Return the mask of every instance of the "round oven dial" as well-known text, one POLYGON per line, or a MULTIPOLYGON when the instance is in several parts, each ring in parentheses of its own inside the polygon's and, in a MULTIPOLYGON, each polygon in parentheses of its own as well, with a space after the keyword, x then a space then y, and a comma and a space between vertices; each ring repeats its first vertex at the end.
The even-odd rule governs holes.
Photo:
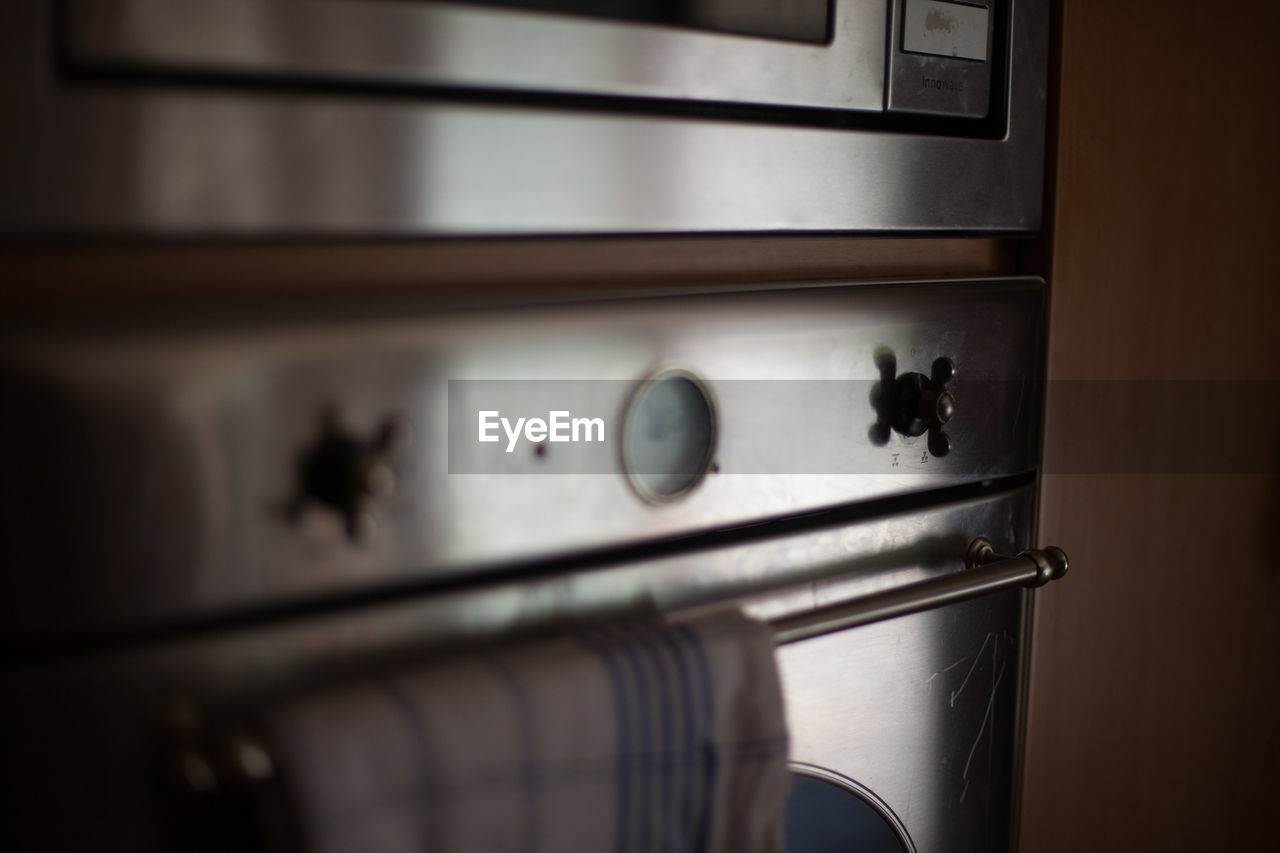
POLYGON ((633 487, 645 499, 655 502, 667 502, 685 495, 701 481, 711 464, 716 444, 716 417, 709 393, 701 381, 685 371, 667 371, 642 382, 630 401, 623 424, 622 447, 623 467, 633 487))
POLYGON ((394 487, 395 477, 388 460, 393 447, 405 440, 407 430, 404 421, 395 417, 386 417, 370 437, 357 436, 343 427, 335 410, 329 408, 323 413, 319 434, 314 444, 300 454, 297 461, 297 478, 294 496, 285 505, 286 518, 296 520, 307 506, 313 504, 331 511, 339 516, 349 539, 359 541, 366 521, 366 509, 373 499, 390 493, 394 487))

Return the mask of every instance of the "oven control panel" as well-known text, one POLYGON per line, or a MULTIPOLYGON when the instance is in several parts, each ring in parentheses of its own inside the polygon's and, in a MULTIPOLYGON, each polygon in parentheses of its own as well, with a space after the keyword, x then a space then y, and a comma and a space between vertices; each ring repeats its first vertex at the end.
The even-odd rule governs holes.
POLYGON ((0 621, 19 638, 55 634, 71 626, 133 625, 215 615, 241 607, 517 570, 523 565, 1029 472, 1037 466, 1044 295, 1039 280, 794 287, 532 305, 440 309, 355 321, 324 317, 282 325, 169 319, 151 329, 125 324, 118 335, 31 334, 7 341, 0 372, 19 418, 4 421, 5 446, 38 448, 14 460, 0 518, 16 565, 53 565, 56 571, 20 573, 0 621), (60 606, 21 607, 56 599, 60 606))

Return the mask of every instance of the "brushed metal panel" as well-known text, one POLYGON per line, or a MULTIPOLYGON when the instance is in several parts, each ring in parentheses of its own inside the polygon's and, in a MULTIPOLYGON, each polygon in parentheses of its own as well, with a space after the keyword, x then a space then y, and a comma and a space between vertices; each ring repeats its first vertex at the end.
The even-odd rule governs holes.
POLYGON ((0 521, 16 562, 47 567, 15 578, 19 591, 5 601, 5 632, 27 637, 155 622, 460 574, 1032 470, 1037 460, 1044 287, 1032 279, 991 282, 794 288, 468 311, 441 311, 410 317, 285 324, 161 322, 93 335, 49 333, 10 339, 3 356, 5 393, 23 417, 0 424, 7 446, 23 448, 5 485, 0 521), (686 368, 704 380, 718 409, 719 438, 713 473, 682 499, 658 507, 638 497, 621 470, 615 434, 637 383, 666 365, 686 368), (450 450, 450 381, 500 380, 513 401, 551 379, 557 407, 606 416, 611 439, 575 458, 522 445, 519 453, 497 453, 503 468, 484 468, 491 445, 464 442, 450 450), (290 524, 286 510, 297 491, 299 458, 316 443, 325 409, 333 407, 349 435, 365 440, 390 416, 410 422, 413 442, 391 454, 395 492, 368 505, 369 535, 351 542, 338 515, 313 501, 290 524), (927 371, 935 357, 948 356, 958 366, 950 455, 928 455, 923 437, 873 445, 869 433, 878 416, 870 399, 885 352, 894 354, 897 372, 927 371))
POLYGON ((780 649, 778 653, 793 740, 792 758, 835 770, 873 789, 904 823, 918 850, 996 851, 1009 849, 1015 794, 1012 772, 1020 747, 1017 707, 1023 652, 1019 643, 1022 596, 1013 592, 861 628, 780 649))
MULTIPOLYGON (((1040 224, 1048 31, 1045 0, 1021 0, 1012 16, 1012 87, 1006 92, 1007 132, 997 139, 798 126, 761 122, 431 99, 428 93, 375 94, 358 89, 248 87, 228 77, 225 85, 185 87, 179 78, 162 85, 63 77, 56 62, 50 6, 37 0, 15 0, 0 7, 4 47, 0 65, 6 113, 17 118, 0 138, 0 231, 12 234, 292 235, 399 236, 409 235, 771 231, 998 232, 1033 230, 1040 224)), ((717 71, 735 79, 743 71, 717 71)))

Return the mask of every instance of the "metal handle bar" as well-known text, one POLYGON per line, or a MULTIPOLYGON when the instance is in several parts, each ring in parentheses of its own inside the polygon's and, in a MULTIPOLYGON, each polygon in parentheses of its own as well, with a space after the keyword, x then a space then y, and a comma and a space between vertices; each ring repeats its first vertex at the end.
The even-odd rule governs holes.
POLYGON ((1013 557, 998 556, 989 541, 980 537, 970 544, 966 556, 966 569, 941 577, 914 583, 773 621, 776 643, 781 645, 900 616, 919 612, 1005 590, 1023 587, 1038 587, 1064 576, 1068 569, 1067 554, 1055 546, 1024 551, 1013 557))
MULTIPOLYGON (((778 646, 979 597, 991 593, 1023 587, 1037 587, 1062 577, 1068 569, 1067 555, 1058 547, 1027 550, 1013 557, 998 556, 986 538, 976 538, 967 549, 965 569, 944 576, 891 589, 770 622, 778 646)), ((222 744, 224 750, 213 753, 187 742, 181 754, 182 778, 194 794, 210 794, 220 785, 213 769, 217 766, 236 784, 256 784, 274 777, 274 761, 265 747, 254 738, 236 735, 222 744)), ((188 702, 181 702, 182 717, 199 721, 198 709, 188 702)), ((190 724, 179 727, 189 736, 190 724)))

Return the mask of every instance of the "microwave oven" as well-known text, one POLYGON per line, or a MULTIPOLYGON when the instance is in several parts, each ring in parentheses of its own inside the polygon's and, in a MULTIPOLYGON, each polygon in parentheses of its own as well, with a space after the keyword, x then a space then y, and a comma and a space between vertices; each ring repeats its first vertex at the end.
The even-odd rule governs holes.
POLYGON ((506 234, 784 232, 1003 233, 1035 230, 1041 217, 1049 0, 790 0, 786 2, 513 0, 482 2, 388 0, 13 0, 2 5, 0 69, 9 128, 0 140, 0 230, 8 234, 263 236, 427 236, 506 234))

